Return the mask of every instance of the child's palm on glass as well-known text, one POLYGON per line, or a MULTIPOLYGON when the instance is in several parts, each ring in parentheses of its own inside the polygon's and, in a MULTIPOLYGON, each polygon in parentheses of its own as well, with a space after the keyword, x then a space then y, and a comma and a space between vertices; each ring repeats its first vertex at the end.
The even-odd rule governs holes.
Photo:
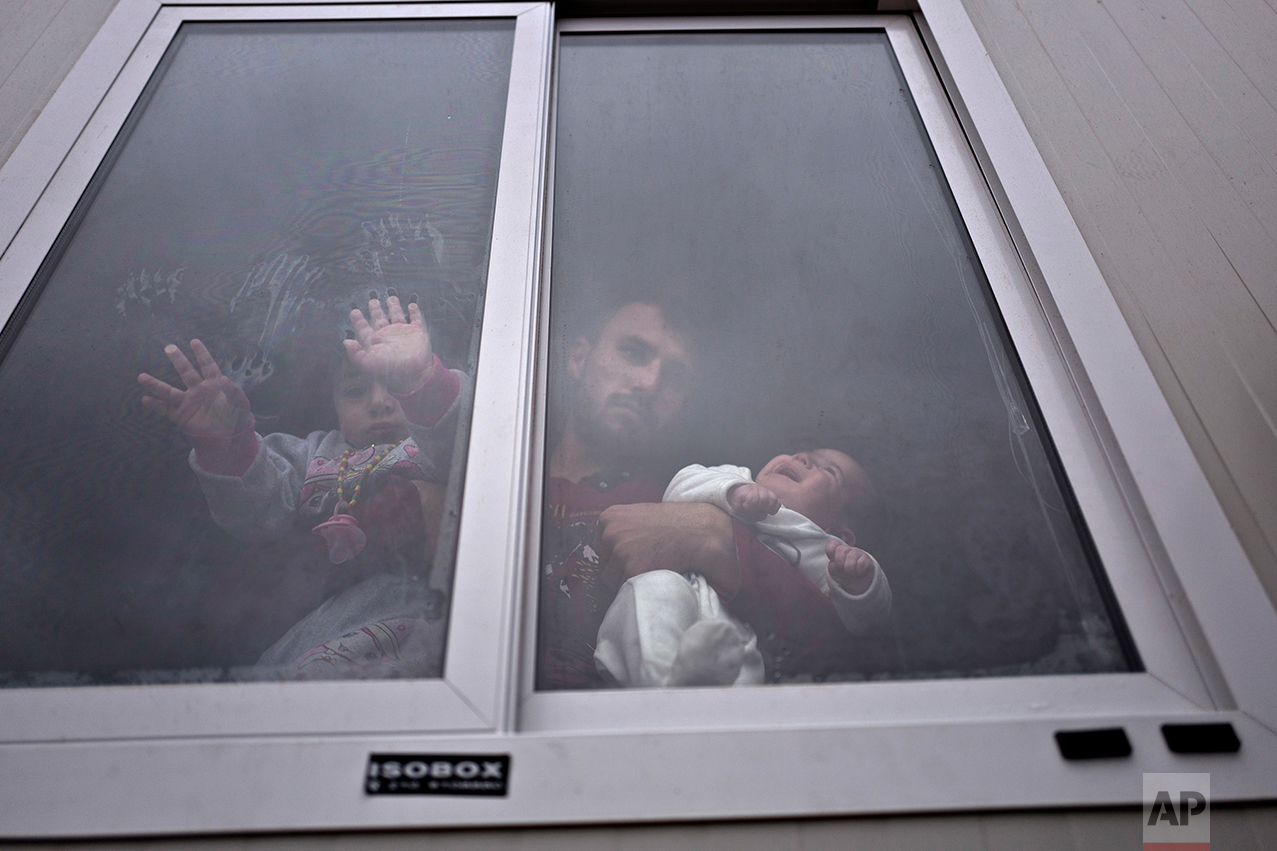
POLYGON ((252 427, 253 421, 249 401, 240 387, 222 373, 206 347, 196 338, 189 343, 199 369, 197 369, 176 344, 166 346, 165 351, 187 389, 181 390, 146 373, 138 375, 138 382, 153 395, 143 397, 142 402, 147 408, 166 417, 188 434, 203 437, 229 437, 252 427))
POLYGON ((406 316, 397 296, 389 296, 384 311, 378 299, 370 299, 368 321, 360 310, 352 310, 350 317, 357 339, 344 341, 349 360, 358 370, 381 378, 392 392, 403 395, 415 391, 430 378, 434 365, 434 358, 430 340, 418 305, 410 302, 406 316))

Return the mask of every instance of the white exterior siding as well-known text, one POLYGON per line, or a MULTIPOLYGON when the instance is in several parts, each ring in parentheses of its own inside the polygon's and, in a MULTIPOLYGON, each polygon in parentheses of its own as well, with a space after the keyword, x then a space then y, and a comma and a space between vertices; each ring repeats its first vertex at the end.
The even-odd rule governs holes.
MULTIPOLYGON (((1277 65, 1269 55, 1277 37, 1277 7, 1262 0, 963 0, 1216 493, 1270 596, 1277 600, 1277 167, 1277 65)), ((1140 820, 1132 809, 1059 813, 970 814, 731 824, 389 833, 328 836, 145 840, 110 843, 110 847, 162 849, 218 847, 480 849, 670 848, 791 849, 1127 849, 1139 842, 1140 820)), ((114 0, 0 0, 0 159, 3 164, 114 5, 114 0)), ((1262 849, 1277 835, 1277 806, 1215 809, 1212 836, 1218 848, 1262 849)))
POLYGON ((0 165, 7 159, 114 7, 116 0, 0 0, 0 165))
POLYGON ((1277 255, 1277 111, 1270 99, 1277 88, 1277 67, 1264 47, 1277 37, 1277 10, 1260 0, 1171 0, 1155 3, 1121 0, 1058 3, 1050 0, 965 0, 965 5, 1174 412, 1271 598, 1277 599, 1277 255))
MULTIPOLYGON (((108 851, 366 851, 655 851, 935 851, 1128 851, 1142 847, 1139 811, 1120 809, 1070 812, 980 814, 679 825, 466 830, 212 838, 184 838, 13 845, 14 851, 101 849, 108 851)), ((1211 831, 1212 847, 1229 851, 1268 851, 1277 832, 1277 807, 1212 808, 1211 831)))

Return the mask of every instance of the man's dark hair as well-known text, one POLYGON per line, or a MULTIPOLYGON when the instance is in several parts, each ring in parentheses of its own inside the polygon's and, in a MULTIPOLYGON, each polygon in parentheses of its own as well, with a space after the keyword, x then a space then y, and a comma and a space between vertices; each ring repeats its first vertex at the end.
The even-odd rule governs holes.
POLYGON ((594 343, 604 327, 618 311, 630 304, 643 304, 658 307, 668 328, 683 337, 689 348, 694 348, 697 339, 693 331, 696 324, 687 286, 668 285, 620 290, 609 288, 592 293, 585 300, 588 304, 576 307, 569 321, 565 324, 569 342, 582 336, 594 343))

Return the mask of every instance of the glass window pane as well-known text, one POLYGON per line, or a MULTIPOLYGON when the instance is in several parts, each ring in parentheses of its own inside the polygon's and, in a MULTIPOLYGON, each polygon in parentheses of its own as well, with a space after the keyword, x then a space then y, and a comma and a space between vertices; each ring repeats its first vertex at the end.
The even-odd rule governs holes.
POLYGON ((12 686, 282 678, 441 676, 457 518, 513 38, 514 21, 504 20, 194 24, 182 27, 0 344, 0 421, 9 461, 0 472, 0 623, 0 684, 12 686))
POLYGON ((548 467, 539 608, 538 689, 729 684, 1117 671, 1139 668, 1093 549, 885 33, 791 32, 734 34, 563 35, 559 63, 553 221, 548 467))

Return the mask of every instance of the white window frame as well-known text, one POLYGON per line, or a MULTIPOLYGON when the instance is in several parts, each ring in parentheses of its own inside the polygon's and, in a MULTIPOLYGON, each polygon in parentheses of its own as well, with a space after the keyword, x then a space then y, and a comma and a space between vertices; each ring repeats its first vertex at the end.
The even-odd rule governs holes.
MULTIPOLYGON (((464 490, 461 514, 490 520, 466 525, 459 533, 444 679, 432 681, 372 681, 361 686, 361 698, 383 708, 372 716, 342 693, 350 689, 331 683, 293 684, 283 690, 240 684, 0 690, 0 712, 7 741, 186 736, 192 734, 234 735, 386 732, 404 730, 470 731, 496 729, 504 712, 502 683, 508 679, 511 600, 492 589, 512 593, 513 527, 502 520, 523 510, 518 493, 525 449, 518 445, 527 403, 511 412, 510 401, 526 394, 507 352, 490 345, 482 349, 477 370, 469 462, 487 472, 464 490)), ((21 224, 14 234, 0 230, 8 248, 0 258, 0 316, 9 317, 181 25, 188 22, 239 21, 513 18, 516 28, 495 202, 488 291, 482 323, 488 338, 529 346, 528 322, 536 267, 535 240, 542 169, 550 9, 545 3, 240 5, 206 6, 123 0, 53 103, 0 173, 0 184, 36 199, 24 221, 13 215, 0 225, 21 224)))
POLYGON ((922 0, 922 15, 560 21, 557 32, 818 28, 871 28, 888 32, 1082 509, 1146 671, 1141 673, 638 692, 538 693, 533 690, 548 288, 541 286, 554 20, 548 3, 258 5, 235 0, 216 6, 123 0, 0 173, 0 317, 9 317, 182 21, 226 18, 516 17, 515 38, 445 672, 439 681, 179 685, 0 690, 0 837, 727 818, 1137 803, 1142 772, 1210 772, 1215 801, 1277 797, 1277 679, 1268 675, 1277 652, 1277 618, 970 21, 953 0, 922 0), (511 754, 511 792, 504 798, 366 796, 361 782, 370 752, 511 754), (1161 739, 1161 723, 1228 720, 1244 743, 1236 755, 1175 756, 1161 739), (1135 751, 1128 759, 1064 762, 1055 746, 1054 731, 1124 727, 1135 751))

